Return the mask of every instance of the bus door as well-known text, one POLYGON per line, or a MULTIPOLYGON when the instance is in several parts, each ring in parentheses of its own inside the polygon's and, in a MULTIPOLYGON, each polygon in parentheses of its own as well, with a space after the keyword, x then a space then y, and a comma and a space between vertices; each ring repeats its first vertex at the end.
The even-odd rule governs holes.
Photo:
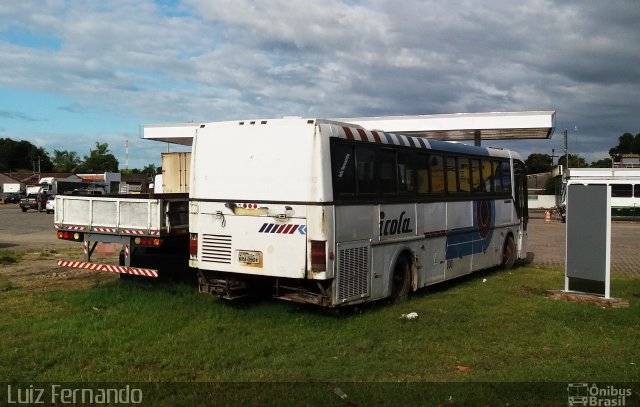
POLYGON ((519 161, 514 161, 514 203, 517 217, 519 221, 520 225, 517 240, 518 238, 517 246, 519 251, 523 250, 525 241, 524 237, 526 234, 528 222, 528 205, 527 178, 525 168, 523 163, 519 161))

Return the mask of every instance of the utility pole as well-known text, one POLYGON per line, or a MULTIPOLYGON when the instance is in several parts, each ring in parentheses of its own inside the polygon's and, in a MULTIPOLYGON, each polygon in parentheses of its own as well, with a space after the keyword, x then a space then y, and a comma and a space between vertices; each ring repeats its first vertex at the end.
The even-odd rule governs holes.
POLYGON ((564 145, 565 161, 565 165, 567 169, 569 168, 568 153, 568 131, 566 128, 564 131, 564 145))
POLYGON ((554 163, 555 153, 555 149, 552 149, 551 160, 551 165, 552 167, 554 163))

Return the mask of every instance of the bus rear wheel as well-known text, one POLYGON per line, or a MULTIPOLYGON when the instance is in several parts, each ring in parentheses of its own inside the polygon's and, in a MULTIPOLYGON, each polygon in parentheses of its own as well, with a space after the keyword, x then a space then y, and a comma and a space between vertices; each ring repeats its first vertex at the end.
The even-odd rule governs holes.
POLYGON ((509 235, 505 241, 502 253, 502 269, 507 270, 512 269, 515 263, 516 259, 516 248, 513 237, 509 235))
POLYGON ((399 302, 407 298, 410 291, 411 283, 411 264, 407 257, 408 256, 401 255, 397 260, 395 265, 391 282, 391 293, 390 297, 393 302, 399 302))

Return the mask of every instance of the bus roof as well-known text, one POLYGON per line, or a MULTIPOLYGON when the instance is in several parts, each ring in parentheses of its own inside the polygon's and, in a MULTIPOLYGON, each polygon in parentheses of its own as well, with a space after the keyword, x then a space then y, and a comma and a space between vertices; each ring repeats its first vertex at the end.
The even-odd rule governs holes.
MULTIPOLYGON (((316 120, 319 122, 333 122, 334 124, 358 126, 368 130, 375 130, 431 139, 450 141, 473 139, 480 140, 550 138, 553 133, 555 122, 555 111, 528 111, 523 112, 460 113, 456 114, 405 116, 390 116, 316 120)), ((143 125, 143 138, 153 140, 190 146, 198 128, 204 127, 207 123, 184 123, 169 125, 143 125)), ((240 120, 233 123, 245 124, 265 123, 274 119, 267 120, 240 120)), ((287 117, 279 120, 297 120, 315 123, 316 119, 312 119, 296 117, 287 117)))

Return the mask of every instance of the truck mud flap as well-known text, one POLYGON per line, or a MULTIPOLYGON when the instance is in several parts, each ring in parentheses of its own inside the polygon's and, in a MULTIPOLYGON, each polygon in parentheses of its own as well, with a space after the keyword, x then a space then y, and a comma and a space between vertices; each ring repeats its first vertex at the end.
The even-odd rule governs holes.
POLYGON ((158 276, 158 270, 143 268, 112 265, 86 262, 58 260, 57 265, 64 267, 83 269, 98 271, 105 271, 124 274, 157 278, 158 276))

